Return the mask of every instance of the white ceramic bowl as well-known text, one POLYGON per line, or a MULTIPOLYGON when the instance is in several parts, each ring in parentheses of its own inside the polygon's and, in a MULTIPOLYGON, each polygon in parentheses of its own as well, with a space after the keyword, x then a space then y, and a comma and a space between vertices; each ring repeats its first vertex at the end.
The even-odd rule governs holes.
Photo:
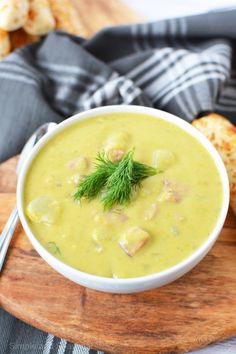
POLYGON ((211 248, 215 242, 223 226, 227 213, 229 202, 229 185, 228 178, 225 167, 219 155, 213 146, 204 136, 188 123, 177 117, 166 112, 146 107, 120 105, 122 106, 109 106, 93 109, 76 115, 59 124, 53 131, 46 134, 36 145, 24 163, 21 169, 17 187, 17 205, 20 219, 26 234, 34 247, 41 256, 50 266, 63 275, 73 281, 84 286, 95 289, 100 291, 116 293, 130 293, 142 291, 162 286, 175 280, 190 270, 201 261, 211 248), (134 113, 145 114, 162 119, 176 125, 195 138, 202 144, 212 157, 215 162, 220 174, 223 188, 223 197, 220 214, 213 230, 205 242, 190 256, 174 266, 158 273, 140 277, 125 279, 117 279, 101 277, 85 273, 74 268, 64 263, 47 251, 32 232, 29 225, 23 209, 23 202, 24 186, 26 174, 34 158, 45 144, 56 134, 74 123, 97 115, 113 113, 115 112, 134 113))

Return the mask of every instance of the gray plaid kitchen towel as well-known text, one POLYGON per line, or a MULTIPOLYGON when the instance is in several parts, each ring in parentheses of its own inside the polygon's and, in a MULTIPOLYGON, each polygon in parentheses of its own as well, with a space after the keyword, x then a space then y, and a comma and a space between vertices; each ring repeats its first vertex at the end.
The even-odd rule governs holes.
POLYGON ((103 30, 88 40, 58 32, 52 33, 41 42, 18 50, 0 63, 0 162, 19 152, 25 141, 34 130, 42 123, 51 120, 58 122, 80 111, 103 105, 124 104, 149 105, 171 112, 189 121, 207 111, 219 112, 233 119, 236 117, 236 63, 234 55, 236 39, 236 10, 232 10, 190 17, 167 20, 158 22, 108 28, 103 30))
MULTIPOLYGON (((236 10, 231 10, 149 23, 107 28, 98 33, 89 40, 59 32, 51 33, 39 43, 17 50, 0 63, 0 162, 19 152, 26 140, 39 125, 47 121, 59 122, 76 113, 87 109, 103 105, 124 104, 147 105, 171 112, 189 121, 208 112, 217 112, 229 117, 232 121, 236 123, 236 10)), ((32 328, 0 310, 0 354, 15 354, 20 353, 35 354, 93 353, 97 351, 70 343, 32 328)))

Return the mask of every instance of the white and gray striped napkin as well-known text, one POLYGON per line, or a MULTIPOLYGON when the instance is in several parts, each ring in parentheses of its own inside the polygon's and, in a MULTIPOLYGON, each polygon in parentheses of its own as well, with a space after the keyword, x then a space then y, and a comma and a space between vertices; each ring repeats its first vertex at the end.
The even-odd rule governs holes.
MULTIPOLYGON (((59 122, 76 113, 87 109, 103 105, 124 104, 147 105, 171 112, 189 121, 206 113, 214 111, 229 117, 235 124, 236 120, 236 10, 216 12, 197 16, 167 20, 158 22, 107 28, 88 40, 58 32, 52 33, 39 43, 17 50, 0 63, 0 162, 20 152, 25 141, 40 124, 47 121, 59 122)), ((94 350, 70 343, 32 328, 0 310, 0 354, 15 354, 19 353, 30 354, 42 354, 97 353, 94 350)))

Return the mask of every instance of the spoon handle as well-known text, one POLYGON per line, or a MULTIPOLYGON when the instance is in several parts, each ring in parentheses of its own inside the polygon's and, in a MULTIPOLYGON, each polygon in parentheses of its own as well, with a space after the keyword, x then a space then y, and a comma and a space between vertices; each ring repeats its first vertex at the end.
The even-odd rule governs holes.
POLYGON ((18 212, 16 207, 15 207, 10 216, 2 232, 0 239, 0 273, 2 268, 5 259, 8 248, 11 240, 18 221, 18 212))

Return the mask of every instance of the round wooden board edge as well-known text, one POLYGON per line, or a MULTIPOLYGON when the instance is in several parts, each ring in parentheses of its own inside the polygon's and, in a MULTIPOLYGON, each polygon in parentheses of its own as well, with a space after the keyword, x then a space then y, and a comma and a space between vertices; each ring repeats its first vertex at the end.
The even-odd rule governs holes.
MULTIPOLYGON (((214 339, 210 335, 202 336, 196 340, 183 343, 181 342, 173 344, 168 347, 165 347, 165 349, 156 347, 151 349, 141 348, 136 347, 131 349, 130 344, 127 344, 127 346, 114 344, 114 341, 109 342, 108 336, 106 339, 106 343, 97 339, 98 338, 93 337, 93 341, 91 343, 91 336, 83 336, 84 331, 81 336, 81 332, 79 341, 74 342, 74 339, 69 335, 64 335, 63 330, 57 329, 48 331, 48 326, 35 318, 31 318, 24 316, 22 312, 15 307, 11 306, 8 306, 8 300, 4 301, 3 297, 0 292, 0 307, 7 312, 18 319, 31 326, 43 332, 48 333, 65 340, 70 342, 73 344, 78 344, 95 350, 102 351, 106 353, 117 354, 177 354, 186 353, 201 349, 206 347, 211 344, 220 342, 228 339, 236 335, 236 331, 234 327, 227 329, 227 331, 219 329, 214 335, 214 339), (215 340, 216 336, 219 339, 215 340)), ((87 288, 80 286, 86 290, 87 288)), ((81 285, 75 284, 77 286, 81 285)))

